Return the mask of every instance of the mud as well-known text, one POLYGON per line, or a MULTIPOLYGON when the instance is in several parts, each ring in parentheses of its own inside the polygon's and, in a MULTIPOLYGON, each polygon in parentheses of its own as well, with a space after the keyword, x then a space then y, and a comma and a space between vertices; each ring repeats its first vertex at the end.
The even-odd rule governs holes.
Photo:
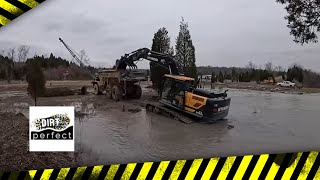
POLYGON ((28 170, 32 169, 53 168, 63 167, 70 166, 74 166, 75 162, 74 153, 34 153, 28 152, 29 148, 28 144, 29 130, 29 122, 27 118, 21 113, 17 114, 13 113, 0 113, 1 118, 0 135, 0 155, 0 169, 4 171, 15 170, 28 170))
MULTIPOLYGON (((74 105, 76 110, 76 137, 77 165, 90 165, 169 160, 203 158, 222 156, 253 154, 293 152, 315 150, 320 148, 319 130, 320 124, 318 116, 320 98, 320 94, 298 95, 246 90, 231 90, 227 93, 231 98, 231 109, 227 120, 212 124, 202 124, 198 123, 186 124, 161 116, 147 112, 144 107, 144 103, 156 100, 156 93, 143 84, 143 95, 141 100, 131 100, 115 102, 103 95, 97 96, 90 94, 83 96, 79 95, 60 97, 39 98, 38 105, 74 105)), ((5 112, 22 113, 28 117, 28 106, 33 104, 32 99, 26 95, 6 96, 1 94, 6 92, 0 92, 0 111, 5 112)), ((4 118, 0 116, 1 124, 4 118)))
POLYGON ((64 96, 68 96, 76 94, 76 92, 67 87, 55 87, 53 88, 49 87, 48 89, 47 87, 43 95, 41 96, 44 97, 49 97, 64 96))

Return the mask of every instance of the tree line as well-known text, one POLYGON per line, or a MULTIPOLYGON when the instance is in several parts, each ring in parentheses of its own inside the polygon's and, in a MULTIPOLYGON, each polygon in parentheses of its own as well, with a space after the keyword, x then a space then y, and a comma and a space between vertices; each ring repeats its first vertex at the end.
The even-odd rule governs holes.
MULTIPOLYGON (((82 68, 86 68, 93 73, 98 70, 94 67, 89 65, 84 67, 80 67, 75 63, 62 58, 54 56, 52 52, 47 58, 43 55, 38 55, 36 54, 32 57, 28 57, 30 48, 27 46, 21 46, 17 48, 10 48, 8 51, 2 50, 0 54, 0 80, 7 80, 10 84, 11 80, 26 80, 27 73, 28 69, 28 65, 37 63, 42 70, 48 80, 58 80, 62 79, 65 72, 69 72, 71 77, 78 79, 85 79, 92 78, 84 72, 82 68)), ((89 59, 83 49, 80 53, 80 59, 85 62, 88 62, 89 59)))
POLYGON ((250 61, 247 66, 242 68, 238 67, 217 67, 205 66, 197 67, 199 74, 199 78, 204 77, 208 77, 204 75, 211 75, 209 80, 213 83, 220 82, 224 82, 227 80, 234 82, 252 82, 250 81, 262 82, 265 80, 272 80, 273 82, 282 81, 290 81, 303 84, 305 87, 309 87, 320 88, 320 74, 316 73, 311 70, 303 68, 300 64, 294 64, 290 66, 287 70, 284 69, 280 66, 273 66, 271 62, 266 63, 264 70, 261 67, 259 68, 250 61))

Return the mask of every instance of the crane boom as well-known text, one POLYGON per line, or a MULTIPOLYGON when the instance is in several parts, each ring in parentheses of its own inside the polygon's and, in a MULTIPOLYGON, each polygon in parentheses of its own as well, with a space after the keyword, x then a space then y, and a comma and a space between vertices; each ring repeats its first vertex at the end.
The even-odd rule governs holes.
POLYGON ((90 71, 86 69, 85 68, 85 66, 83 62, 81 61, 73 50, 60 38, 59 39, 60 41, 65 47, 76 61, 79 63, 80 67, 82 67, 92 78, 96 78, 95 77, 90 71))

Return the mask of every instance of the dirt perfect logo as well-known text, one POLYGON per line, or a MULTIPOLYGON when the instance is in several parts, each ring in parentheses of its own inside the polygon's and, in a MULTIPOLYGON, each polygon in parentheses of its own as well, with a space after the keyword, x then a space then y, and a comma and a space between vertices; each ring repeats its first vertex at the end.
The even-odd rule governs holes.
POLYGON ((70 122, 70 119, 67 114, 57 114, 52 116, 44 118, 40 118, 35 120, 34 123, 35 126, 38 131, 32 131, 31 134, 31 139, 34 140, 72 140, 73 138, 73 126, 69 126, 70 122))
POLYGON ((30 135, 30 151, 74 151, 74 107, 64 106, 44 106, 38 107, 30 107, 29 111, 30 135))

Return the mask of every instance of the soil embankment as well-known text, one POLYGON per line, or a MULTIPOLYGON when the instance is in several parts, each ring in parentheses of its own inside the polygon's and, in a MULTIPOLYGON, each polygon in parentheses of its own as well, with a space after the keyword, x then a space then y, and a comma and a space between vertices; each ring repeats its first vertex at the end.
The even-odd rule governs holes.
MULTIPOLYGON (((93 85, 91 85, 91 81, 47 81, 46 84, 46 90, 43 95, 40 96, 45 97, 49 97, 66 96, 78 94, 84 93, 82 91, 82 87, 85 87, 85 89, 89 88, 93 85)), ((18 81, 14 81, 9 84, 7 82, 1 81, 0 82, 0 92, 4 92, 7 94, 13 94, 19 92, 19 94, 27 94, 27 90, 28 84, 25 82, 18 81)))
MULTIPOLYGON (((320 93, 320 88, 294 88, 284 87, 280 87, 276 85, 270 84, 259 84, 255 82, 229 82, 227 83, 215 83, 214 82, 213 87, 217 88, 221 87, 223 88, 238 89, 242 89, 258 91, 276 92, 281 93, 299 94, 310 93, 320 93)), ((203 83, 206 88, 210 88, 211 84, 209 82, 205 82, 203 83)))
MULTIPOLYGON (((29 121, 27 117, 21 113, 17 112, 28 112, 28 106, 33 106, 33 101, 31 97, 27 95, 26 89, 28 85, 24 84, 12 83, 14 84, 4 84, 0 85, 0 125, 0 146, 0 169, 5 171, 20 170, 18 171, 24 170, 68 167, 86 165, 86 163, 82 163, 78 153, 60 153, 47 152, 43 153, 29 152, 29 121)), ((75 94, 74 92, 80 90, 82 86, 86 85, 90 93, 93 89, 89 88, 90 84, 85 82, 47 82, 47 96, 38 98, 38 105, 42 106, 49 105, 74 105, 76 110, 75 114, 77 118, 85 116, 90 112, 81 108, 78 110, 78 102, 82 107, 84 102, 91 104, 95 107, 105 111, 115 109, 119 110, 119 113, 127 113, 128 116, 133 115, 142 111, 145 102, 152 100, 156 94, 149 88, 144 89, 144 95, 140 100, 131 99, 131 100, 115 102, 107 99, 105 95, 96 96, 91 93, 85 96, 75 94)))
POLYGON ((42 169, 46 168, 50 168, 69 167, 74 165, 74 161, 73 154, 67 153, 53 153, 47 152, 43 153, 33 152, 29 152, 29 147, 28 143, 29 135, 29 122, 27 118, 21 113, 17 114, 5 112, 6 113, 0 113, 1 118, 0 135, 0 155, 0 169, 5 171, 20 170, 42 169))

